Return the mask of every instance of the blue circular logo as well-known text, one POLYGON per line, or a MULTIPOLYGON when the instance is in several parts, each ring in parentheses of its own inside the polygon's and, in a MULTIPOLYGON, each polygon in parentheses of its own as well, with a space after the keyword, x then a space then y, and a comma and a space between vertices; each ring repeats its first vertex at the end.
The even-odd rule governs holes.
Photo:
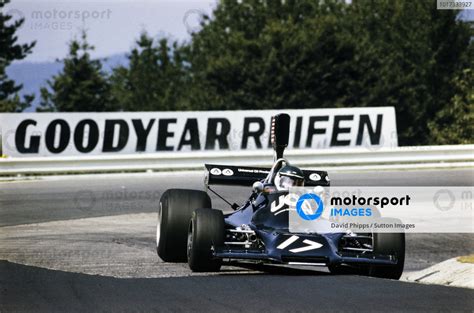
POLYGON ((299 198, 296 205, 296 209, 299 216, 305 220, 314 220, 320 217, 323 212, 324 207, 323 202, 320 198, 320 197, 314 194, 310 193, 306 193, 299 198), (307 214, 303 211, 302 206, 305 200, 311 201, 309 200, 314 200, 318 207, 316 211, 312 214, 307 214))

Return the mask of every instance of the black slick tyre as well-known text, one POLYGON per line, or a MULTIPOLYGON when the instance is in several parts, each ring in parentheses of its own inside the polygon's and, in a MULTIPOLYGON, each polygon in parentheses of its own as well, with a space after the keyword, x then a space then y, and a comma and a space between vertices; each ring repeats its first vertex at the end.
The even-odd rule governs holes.
POLYGON ((224 236, 225 230, 224 219, 222 211, 202 208, 194 211, 189 225, 187 247, 187 251, 188 263, 191 270, 195 272, 214 272, 219 270, 222 264, 222 260, 213 257, 213 251, 214 247, 218 247, 224 245, 224 236))
POLYGON ((156 243, 158 256, 165 262, 186 262, 187 258, 187 252, 186 248, 188 228, 192 213, 196 208, 211 207, 211 200, 207 193, 198 190, 178 189, 169 189, 161 195, 158 211, 158 217, 156 235, 156 243))
POLYGON ((369 276, 390 279, 398 280, 401 276, 403 272, 405 257, 405 233, 374 233, 374 254, 381 255, 390 255, 397 261, 397 265, 381 266, 370 266, 369 271, 369 276))

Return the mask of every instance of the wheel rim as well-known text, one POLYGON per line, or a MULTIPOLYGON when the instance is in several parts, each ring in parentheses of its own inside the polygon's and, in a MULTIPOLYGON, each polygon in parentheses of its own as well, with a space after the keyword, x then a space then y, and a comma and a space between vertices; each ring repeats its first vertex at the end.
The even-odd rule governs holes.
POLYGON ((192 233, 193 235, 193 228, 191 223, 190 228, 190 229, 188 233, 187 244, 187 257, 189 261, 191 254, 192 250, 193 238, 192 233))

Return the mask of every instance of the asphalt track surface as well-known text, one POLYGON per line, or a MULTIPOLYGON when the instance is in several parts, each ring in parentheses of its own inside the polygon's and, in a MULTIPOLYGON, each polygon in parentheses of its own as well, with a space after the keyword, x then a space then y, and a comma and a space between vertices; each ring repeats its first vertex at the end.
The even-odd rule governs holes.
MULTIPOLYGON (((0 183, 0 312, 65 312, 69 311, 136 312, 171 312, 190 311, 281 312, 474 312, 474 291, 468 289, 412 283, 346 275, 338 276, 330 275, 324 270, 294 270, 253 267, 249 268, 224 267, 220 274, 192 274, 185 264, 164 264, 155 254, 155 239, 156 206, 163 190, 173 187, 203 189, 202 175, 194 173, 175 173, 171 174, 144 174, 77 176, 0 183)), ((333 185, 452 186, 474 185, 474 169, 459 170, 435 170, 364 173, 330 173, 333 185)), ((474 252, 474 236, 465 234, 408 234, 407 239, 407 252, 406 271, 418 270, 452 257, 474 252)), ((248 188, 218 188, 226 198, 237 202, 248 195, 248 188)), ((212 197, 214 206, 226 210, 222 201, 212 197)))

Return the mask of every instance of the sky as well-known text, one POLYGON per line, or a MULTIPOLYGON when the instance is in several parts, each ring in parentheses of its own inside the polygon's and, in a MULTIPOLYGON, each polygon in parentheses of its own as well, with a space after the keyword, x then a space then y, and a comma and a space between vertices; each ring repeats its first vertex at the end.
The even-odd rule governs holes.
POLYGON ((83 29, 87 31, 89 43, 95 46, 95 51, 91 54, 96 58, 129 52, 140 33, 145 30, 152 36, 157 37, 167 36, 180 41, 189 40, 191 32, 199 29, 199 16, 204 13, 210 14, 216 4, 216 0, 141 0, 137 1, 125 0, 65 0, 59 1, 33 0, 14 0, 1 9, 16 18, 25 17, 25 22, 18 33, 20 43, 30 42, 36 39, 37 43, 32 53, 22 62, 38 62, 53 61, 66 55, 68 47, 67 43, 72 39, 79 36, 83 29))
MULTIPOLYGON (((79 36, 82 30, 87 30, 89 43, 95 46, 95 50, 92 54, 95 59, 129 52, 133 46, 141 31, 145 30, 151 35, 157 37, 167 36, 180 41, 189 40, 191 32, 199 29, 199 20, 201 14, 210 14, 216 5, 217 0, 85 0, 14 0, 2 9, 15 18, 25 17, 25 23, 18 33, 19 43, 30 42, 36 39, 37 43, 31 54, 21 62, 45 62, 54 61, 65 57, 67 53, 68 42, 75 37, 79 36)), ((473 20, 474 10, 463 12, 468 19, 473 20)))

